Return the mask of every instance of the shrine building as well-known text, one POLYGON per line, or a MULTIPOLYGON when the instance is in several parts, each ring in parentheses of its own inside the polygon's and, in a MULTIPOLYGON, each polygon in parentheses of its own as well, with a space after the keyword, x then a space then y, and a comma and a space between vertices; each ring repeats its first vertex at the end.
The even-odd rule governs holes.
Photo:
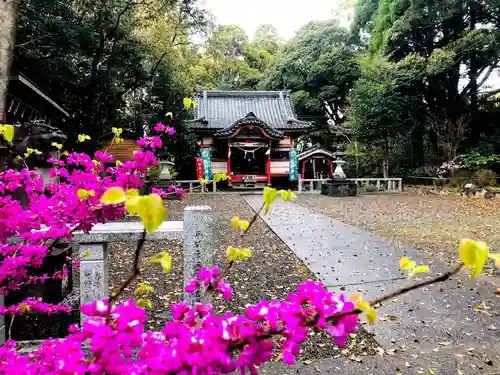
POLYGON ((290 93, 286 91, 205 91, 196 96, 195 120, 188 121, 188 126, 199 136, 200 155, 197 159, 197 178, 212 178, 214 173, 227 173, 230 178, 228 185, 234 187, 261 187, 287 183, 298 180, 298 153, 296 147, 298 137, 306 133, 312 123, 299 120, 296 115, 291 100, 290 93))

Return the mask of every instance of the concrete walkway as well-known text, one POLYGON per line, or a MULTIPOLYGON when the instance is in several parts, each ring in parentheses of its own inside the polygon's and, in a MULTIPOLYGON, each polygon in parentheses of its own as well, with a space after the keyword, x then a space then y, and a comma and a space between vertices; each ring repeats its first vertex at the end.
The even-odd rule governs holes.
MULTIPOLYGON (((459 369, 465 374, 500 374, 500 296, 495 295, 496 286, 486 279, 472 281, 464 274, 440 284, 412 292, 382 306, 378 311, 380 319, 375 326, 364 327, 375 334, 375 338, 391 356, 372 358, 368 362, 378 362, 384 373, 389 373, 387 366, 395 373, 410 374, 422 373, 433 374, 457 374, 459 369), (483 309, 473 308, 482 304, 483 309)), ((448 269, 437 259, 430 259, 414 249, 403 249, 395 247, 387 241, 368 232, 361 230, 294 204, 280 202, 273 205, 271 212, 262 218, 271 228, 331 291, 348 293, 361 292, 368 299, 378 296, 405 284, 407 280, 385 281, 404 276, 399 269, 399 258, 409 256, 419 264, 429 265, 433 276, 448 269)), ((260 196, 245 196, 246 201, 257 211, 263 200, 260 196)), ((362 373, 367 367, 358 364, 362 373)), ((331 362, 327 367, 335 368, 335 362, 331 362)))

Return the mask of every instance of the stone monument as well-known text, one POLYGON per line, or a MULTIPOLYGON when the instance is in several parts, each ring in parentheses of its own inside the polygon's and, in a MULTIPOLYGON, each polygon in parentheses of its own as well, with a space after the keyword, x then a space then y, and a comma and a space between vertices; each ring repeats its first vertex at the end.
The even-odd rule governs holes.
POLYGON ((339 159, 334 161, 336 165, 335 169, 333 173, 333 179, 327 181, 321 185, 321 194, 323 195, 336 197, 353 196, 358 196, 358 187, 356 182, 347 180, 346 175, 342 168, 345 163, 345 161, 339 159))

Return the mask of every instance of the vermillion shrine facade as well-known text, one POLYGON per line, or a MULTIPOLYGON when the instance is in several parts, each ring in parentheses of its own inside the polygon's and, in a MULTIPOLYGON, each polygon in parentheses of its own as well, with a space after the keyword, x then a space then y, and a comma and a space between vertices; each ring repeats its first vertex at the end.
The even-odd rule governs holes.
POLYGON ((200 138, 200 154, 196 161, 197 167, 197 178, 205 178, 212 179, 215 173, 226 173, 230 177, 228 185, 235 187, 260 187, 298 180, 298 153, 296 147, 297 139, 306 132, 313 123, 299 120, 294 111, 289 92, 285 91, 205 91, 196 96, 195 119, 187 122, 189 126, 200 138))

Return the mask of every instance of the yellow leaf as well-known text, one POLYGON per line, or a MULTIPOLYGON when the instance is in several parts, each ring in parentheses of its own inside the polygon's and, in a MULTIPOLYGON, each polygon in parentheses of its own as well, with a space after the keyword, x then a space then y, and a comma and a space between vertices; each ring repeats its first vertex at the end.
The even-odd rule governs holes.
POLYGON ((240 221, 239 217, 235 216, 231 219, 231 224, 234 230, 238 230, 240 226, 240 221))
POLYGON ((245 220, 240 220, 239 222, 239 226, 242 231, 245 232, 247 230, 249 226, 249 222, 245 220))
POLYGON ((280 190, 279 193, 281 197, 281 198, 283 201, 287 201, 289 198, 289 196, 288 191, 282 190, 280 190))
POLYGON ((475 264, 471 277, 473 279, 480 275, 487 260, 489 255, 489 250, 487 245, 483 242, 479 241, 480 242, 476 242, 476 247, 475 264))
POLYGON ((237 256, 237 251, 238 249, 234 247, 228 247, 226 251, 226 255, 228 262, 235 261, 237 256))
POLYGON ((11 142, 13 141, 14 137, 14 126, 12 125, 3 125, 1 126, 0 127, 0 132, 6 141, 11 142))
POLYGON ((416 267, 410 271, 409 275, 412 276, 419 273, 425 273, 429 272, 429 267, 425 265, 421 265, 421 266, 416 267))
POLYGON ((475 262, 475 258, 476 252, 475 241, 468 239, 462 239, 460 242, 459 251, 459 255, 462 262, 468 267, 474 267, 475 262))
POLYGON ((79 189, 78 188, 77 193, 78 198, 83 199, 87 199, 89 195, 87 190, 85 189, 79 189))
POLYGON ((264 206, 264 212, 266 215, 269 211, 271 206, 275 201, 277 197, 277 190, 273 188, 269 187, 265 187, 263 192, 264 206))
MULTIPOLYGON (((65 151, 60 154, 63 156, 68 156, 69 155, 68 151, 65 151)), ((41 152, 40 153, 41 155, 41 152)))
POLYGON ((165 273, 170 272, 172 267, 172 263, 171 256, 165 251, 163 251, 153 256, 149 261, 149 263, 154 264, 160 264, 160 265, 165 273))
POLYGON ((151 300, 147 299, 137 299, 136 304, 137 306, 146 309, 144 308, 148 308, 150 309, 153 307, 152 302, 151 300))
POLYGON ((150 194, 150 195, 142 197, 140 202, 137 206, 137 212, 145 228, 149 232, 153 232, 163 223, 167 216, 167 210, 165 206, 162 198, 157 194, 150 194))
POLYGON ((362 295, 359 293, 355 293, 350 297, 350 301, 354 302, 355 303, 361 302, 362 300, 362 295))
POLYGON ((431 368, 428 369, 428 370, 430 374, 434 375, 435 373, 435 371, 431 368))
POLYGON ((118 204, 122 203, 126 201, 126 197, 125 193, 122 188, 118 187, 112 187, 108 189, 107 189, 100 199, 101 203, 109 205, 110 204, 118 204))
POLYGON ((124 143, 124 139, 119 137, 116 137, 115 142, 116 144, 120 144, 124 143))
POLYGON ((27 304, 22 304, 20 307, 22 312, 29 312, 31 309, 31 307, 27 304))
POLYGON ((489 254, 489 257, 493 260, 494 260, 496 268, 500 268, 500 253, 495 253, 497 254, 489 254))
POLYGON ((487 244, 481 241, 476 241, 468 239, 462 239, 460 243, 459 252, 460 258, 466 267, 474 269, 470 278, 474 279, 479 276, 489 256, 489 250, 487 244))
POLYGON ((183 101, 184 106, 186 109, 190 109, 193 105, 193 103, 192 99, 188 98, 184 98, 183 101))
POLYGON ((139 284, 135 292, 136 295, 144 296, 148 296, 155 292, 155 290, 148 282, 144 282, 139 284))
POLYGON ((86 140, 90 140, 91 138, 91 137, 85 134, 79 134, 78 137, 78 142, 82 143, 86 141, 86 140))
POLYGON ((128 198, 125 203, 125 207, 127 212, 131 215, 135 215, 138 214, 138 207, 141 202, 141 197, 131 197, 133 198, 128 198))
POLYGON ((59 150, 63 149, 62 148, 62 144, 60 144, 56 142, 52 142, 51 145, 59 150))
POLYGON ((375 309, 371 308, 366 311, 366 316, 368 321, 371 325, 375 324, 377 318, 377 314, 375 309))
POLYGON ((356 305, 357 308, 362 311, 368 311, 366 310, 370 309, 370 304, 368 302, 364 301, 359 301, 356 305))
POLYGON ((215 182, 220 182, 221 180, 223 181, 227 180, 227 174, 223 173, 217 173, 219 174, 215 174, 214 177, 215 182))
POLYGON ((138 189, 127 189, 125 193, 126 197, 126 199, 129 199, 140 196, 139 195, 139 193, 138 189))
POLYGON ((408 269, 408 267, 410 263, 410 258, 408 257, 402 257, 400 260, 399 264, 401 269, 408 269))
POLYGON ((226 253, 227 260, 230 262, 239 261, 243 261, 245 260, 252 255, 251 251, 249 249, 245 248, 242 249, 233 247, 228 247, 226 253))
POLYGON ((293 200, 297 198, 296 194, 289 189, 290 190, 280 190, 279 192, 283 201, 293 200))
POLYGON ((122 134, 123 130, 124 129, 120 128, 112 127, 112 133, 116 135, 118 137, 122 134))
POLYGON ((167 117, 171 117, 172 118, 173 117, 173 113, 171 112, 167 112, 166 115, 167 117))

